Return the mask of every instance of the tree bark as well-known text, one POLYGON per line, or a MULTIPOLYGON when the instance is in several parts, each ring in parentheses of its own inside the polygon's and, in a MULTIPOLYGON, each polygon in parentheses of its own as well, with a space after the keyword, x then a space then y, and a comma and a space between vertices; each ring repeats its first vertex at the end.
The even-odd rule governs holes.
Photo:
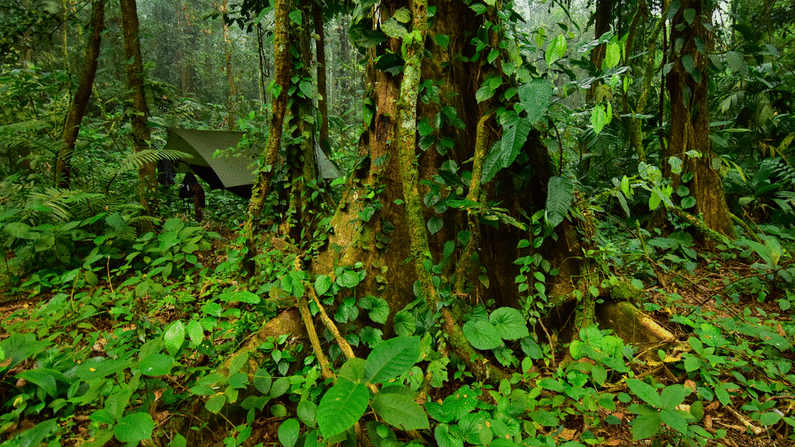
MULTIPOLYGON (((684 0, 672 18, 671 47, 671 59, 673 66, 666 79, 671 106, 670 136, 666 150, 665 172, 673 179, 674 191, 681 183, 689 188, 691 197, 696 199, 694 212, 703 216, 704 222, 708 228, 729 237, 734 237, 735 233, 726 202, 719 173, 713 167, 714 152, 711 147, 709 120, 709 77, 707 53, 712 47, 713 35, 706 27, 710 25, 713 9, 710 0, 684 0), (692 180, 682 183, 682 175, 672 172, 671 166, 667 161, 676 156, 684 162, 683 173, 692 173, 692 180), (695 10, 695 17, 690 24, 684 14, 690 9, 695 10), (693 156, 690 151, 696 151, 700 155, 693 156)), ((713 245, 714 241, 698 233, 697 238, 707 245, 713 245)))
POLYGON ((275 17, 274 34, 274 53, 275 75, 273 92, 275 99, 272 104, 272 110, 268 143, 265 161, 258 174, 257 182, 254 187, 248 209, 248 214, 243 233, 249 248, 249 255, 253 256, 255 248, 253 229, 255 222, 259 219, 264 203, 269 191, 278 157, 289 95, 288 94, 291 71, 290 43, 288 18, 289 0, 276 0, 274 4, 275 17))
MULTIPOLYGON (((133 107, 131 123, 134 147, 135 151, 147 150, 151 141, 148 125, 146 96, 144 88, 144 78, 143 65, 139 37, 139 27, 136 0, 120 0, 125 55, 128 62, 127 69, 127 83, 130 90, 133 107)), ((147 163, 138 169, 140 202, 146 215, 153 215, 157 210, 157 177, 154 163, 147 163)))
POLYGON ((56 185, 60 188, 69 188, 71 181, 71 159, 79 132, 81 122, 84 115, 90 98, 98 65, 98 61, 101 45, 101 36, 104 25, 104 0, 94 0, 91 22, 92 30, 88 42, 82 72, 78 86, 73 98, 69 113, 64 124, 63 135, 64 145, 59 151, 56 167, 56 185))
POLYGON ((326 66, 325 35, 322 9, 319 3, 313 3, 314 31, 317 36, 316 44, 317 83, 318 97, 317 106, 321 121, 318 134, 321 148, 325 151, 329 151, 329 131, 328 110, 327 85, 326 66))

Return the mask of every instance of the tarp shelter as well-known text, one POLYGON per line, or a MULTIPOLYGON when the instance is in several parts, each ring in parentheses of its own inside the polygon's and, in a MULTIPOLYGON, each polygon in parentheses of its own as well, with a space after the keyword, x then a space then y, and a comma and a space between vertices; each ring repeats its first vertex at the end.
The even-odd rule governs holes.
MULTIPOLYGON (((236 147, 244 132, 200 130, 170 128, 167 142, 164 149, 181 151, 190 154, 192 158, 185 160, 189 166, 191 171, 208 183, 212 189, 226 189, 242 197, 250 198, 253 185, 256 181, 256 160, 258 155, 253 148, 247 153, 237 153, 233 155, 224 154, 213 158, 215 151, 236 147)), ((330 179, 342 176, 337 168, 316 145, 314 152, 319 172, 321 178, 330 179)), ((185 168, 181 162, 176 171, 187 172, 185 168)))

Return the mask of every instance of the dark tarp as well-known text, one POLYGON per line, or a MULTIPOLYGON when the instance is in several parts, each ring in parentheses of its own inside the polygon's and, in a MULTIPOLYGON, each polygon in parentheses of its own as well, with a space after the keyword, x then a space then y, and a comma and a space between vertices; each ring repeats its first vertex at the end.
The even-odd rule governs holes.
MULTIPOLYGON (((236 147, 244 133, 240 132, 201 130, 170 128, 167 142, 164 149, 181 151, 189 154, 193 157, 186 161, 192 171, 206 182, 214 189, 225 189, 245 198, 250 198, 253 185, 256 181, 256 163, 257 155, 256 150, 252 149, 247 153, 237 153, 233 156, 226 154, 213 158, 215 151, 236 147)), ((340 172, 318 147, 315 147, 315 155, 319 172, 321 178, 330 179, 341 177, 340 172)), ((178 172, 188 172, 183 163, 179 163, 178 172)))

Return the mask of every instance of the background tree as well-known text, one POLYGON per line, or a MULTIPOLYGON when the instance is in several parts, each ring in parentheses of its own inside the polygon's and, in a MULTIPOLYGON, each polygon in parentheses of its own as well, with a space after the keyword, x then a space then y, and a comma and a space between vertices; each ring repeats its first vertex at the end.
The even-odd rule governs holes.
POLYGON ((77 88, 74 94, 69 113, 64 124, 63 136, 64 147, 59 151, 55 174, 56 178, 56 185, 61 188, 69 188, 71 173, 71 158, 79 132, 81 122, 85 113, 94 83, 95 76, 97 69, 101 43, 101 37, 104 26, 104 0, 94 0, 91 21, 91 32, 86 51, 84 64, 77 88))
MULTIPOLYGON (((120 0, 125 55, 127 61, 127 85, 131 92, 132 110, 130 117, 134 150, 139 152, 148 149, 151 139, 147 118, 148 112, 144 87, 144 77, 143 62, 140 47, 138 14, 135 0, 120 0)), ((152 215, 157 210, 157 176, 154 163, 145 163, 138 169, 140 201, 147 215, 152 215)))

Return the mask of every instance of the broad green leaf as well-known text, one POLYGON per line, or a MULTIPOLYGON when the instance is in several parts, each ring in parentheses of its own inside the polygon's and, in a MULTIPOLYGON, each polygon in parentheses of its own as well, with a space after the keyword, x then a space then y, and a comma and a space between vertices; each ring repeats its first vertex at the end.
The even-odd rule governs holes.
POLYGON ((655 436, 661 431, 661 419, 659 414, 646 414, 638 416, 632 423, 631 431, 633 435, 633 440, 638 440, 650 438, 655 436))
POLYGON ((545 218, 550 228, 554 228, 561 223, 565 219, 574 198, 574 184, 570 179, 563 177, 555 176, 549 179, 548 188, 548 194, 546 202, 545 214, 545 218))
POLYGON ((249 291, 243 290, 238 290, 225 295, 225 301, 230 302, 239 302, 256 305, 260 303, 261 301, 260 297, 253 293, 249 291))
POLYGON ((443 228, 444 222, 439 216, 434 216, 427 220, 427 226, 430 234, 435 234, 443 228))
POLYGON ((384 421, 392 426, 406 431, 411 430, 429 429, 429 422, 426 413, 421 406, 416 403, 411 397, 403 394, 379 392, 371 401, 371 405, 375 411, 384 421))
POLYGON ((663 408, 662 400, 659 394, 654 387, 638 379, 627 379, 627 384, 632 392, 642 400, 653 407, 658 409, 663 408))
POLYGON ((46 394, 52 397, 56 397, 58 393, 57 390, 57 381, 61 380, 64 384, 71 382, 61 373, 56 370, 45 368, 37 368, 18 373, 16 377, 27 381, 36 385, 45 391, 46 394))
POLYGON ((364 378, 364 369, 365 359, 356 357, 347 360, 339 370, 339 376, 343 377, 353 382, 361 382, 364 378))
POLYGON ((453 433, 447 424, 438 424, 434 430, 434 438, 438 447, 463 447, 464 443, 460 436, 456 433, 453 433))
POLYGON ((531 124, 528 120, 520 118, 516 116, 503 127, 503 135, 500 141, 492 147, 484 163, 484 167, 481 182, 485 183, 491 180, 497 173, 501 169, 510 166, 521 152, 532 128, 531 124))
POLYGON ((661 199, 659 195, 655 191, 651 191, 649 201, 649 208, 650 210, 654 210, 660 205, 661 201, 661 199))
POLYGON ((527 114, 527 120, 532 126, 537 122, 546 114, 549 107, 554 88, 553 84, 548 79, 535 79, 519 87, 518 92, 520 101, 527 114))
POLYGON ((196 320, 192 320, 188 322, 186 329, 187 334, 191 341, 196 345, 200 345, 204 338, 204 334, 203 329, 200 323, 196 320))
POLYGON ((212 413, 219 413, 225 404, 227 400, 226 395, 222 394, 216 394, 208 400, 205 404, 205 409, 212 413))
POLYGON ((364 366, 364 376, 366 380, 371 383, 382 383, 394 379, 410 369, 420 359, 420 341, 419 337, 395 337, 384 342, 379 345, 369 354, 364 366))
POLYGON ((317 406, 314 402, 307 400, 302 400, 297 407, 297 415, 302 422, 309 427, 315 426, 317 422, 317 406))
POLYGON ((370 393, 365 384, 361 383, 354 383, 340 377, 335 385, 328 390, 321 400, 317 412, 318 425, 323 437, 329 438, 344 432, 353 426, 364 414, 367 408, 370 397, 370 393))
POLYGON ((184 323, 180 320, 177 320, 170 325, 163 334, 166 350, 172 355, 176 354, 184 343, 186 332, 184 323))
POLYGON ((295 9, 289 13, 288 16, 291 21, 297 25, 301 26, 302 24, 302 11, 299 9, 295 9))
POLYGON ((776 424, 781 420, 781 416, 774 412, 765 412, 760 416, 759 422, 764 426, 768 426, 776 424))
POLYGON ((611 42, 606 45, 606 50, 605 57, 603 61, 602 68, 604 70, 615 67, 620 62, 621 50, 619 44, 616 42, 611 42))
POLYGON ((139 367, 141 373, 150 376, 170 375, 173 363, 173 357, 165 354, 154 353, 141 360, 139 367))
POLYGON ((567 47, 567 43, 564 34, 557 34, 549 43, 546 49, 545 54, 545 60, 548 67, 551 67, 552 64, 564 56, 566 52, 567 47))
POLYGON ((255 387, 260 393, 264 395, 268 395, 270 391, 272 384, 272 377, 270 373, 267 369, 258 368, 253 378, 253 383, 255 387))
POLYGON ((136 443, 151 438, 154 426, 154 422, 152 418, 148 413, 142 412, 138 412, 127 415, 121 418, 119 422, 113 429, 114 434, 119 441, 126 443, 136 443))
POLYGON ((493 311, 488 319, 494 326, 499 336, 504 340, 516 340, 530 335, 524 319, 518 310, 510 307, 502 307, 493 311))
POLYGON ((402 7, 395 11, 395 12, 393 16, 396 20, 402 23, 407 23, 411 21, 411 13, 408 8, 404 7, 402 7))
MULTIPOLYGON (((377 323, 385 324, 388 318, 390 310, 387 302, 384 298, 378 297, 371 297, 370 305, 365 309, 369 309, 368 315, 370 319, 377 323)), ((360 303, 360 307, 364 307, 360 303)))
POLYGON ((690 196, 689 196, 682 198, 681 205, 682 209, 687 209, 691 208, 696 205, 697 201, 694 197, 690 196))
POLYGON ((316 277, 314 285, 315 286, 315 290, 318 296, 325 294, 330 288, 332 283, 330 278, 326 275, 320 275, 316 277))
POLYGON ((666 425, 682 434, 687 434, 687 429, 688 425, 686 417, 682 414, 674 410, 665 409, 660 412, 660 418, 666 425))
POLYGON ((465 337, 470 344, 477 349, 482 350, 486 350, 493 349, 502 345, 502 340, 493 324, 487 321, 478 320, 476 321, 470 320, 465 323, 462 328, 465 337))
MULTIPOLYGON (((42 442, 55 430, 59 427, 58 418, 53 418, 36 424, 35 426, 16 435, 16 437, 8 442, 4 442, 3 445, 9 445, 25 447, 34 447, 47 444, 42 442)), ((107 440, 111 440, 109 436, 107 440)))
POLYGON ((278 430, 278 438, 281 444, 285 447, 294 447, 298 439, 300 432, 300 424, 296 419, 290 418, 281 423, 278 430))
POLYGON ((390 18, 385 22, 381 24, 381 29, 387 36, 398 39, 402 39, 407 33, 407 29, 396 20, 394 18, 390 18))
MULTIPOLYGON (((599 134, 606 124, 609 124, 609 120, 608 115, 606 108, 604 104, 600 103, 595 105, 592 110, 591 123, 595 133, 599 134)), ((610 103, 608 102, 606 107, 610 107, 610 103)))
POLYGON ((346 288, 353 288, 357 286, 360 281, 359 276, 356 272, 349 270, 345 270, 343 274, 338 277, 336 281, 339 286, 346 288))
POLYGON ((557 427, 560 422, 559 418, 555 414, 545 410, 536 410, 529 413, 530 418, 535 422, 542 426, 551 427, 557 427))
POLYGON ((397 312, 396 312, 393 318, 393 328, 396 334, 400 336, 412 336, 416 329, 416 321, 414 315, 407 311, 402 310, 397 312))
POLYGON ((447 48, 449 45, 450 39, 448 35, 442 34, 434 34, 433 38, 437 45, 438 45, 443 48, 447 48))

